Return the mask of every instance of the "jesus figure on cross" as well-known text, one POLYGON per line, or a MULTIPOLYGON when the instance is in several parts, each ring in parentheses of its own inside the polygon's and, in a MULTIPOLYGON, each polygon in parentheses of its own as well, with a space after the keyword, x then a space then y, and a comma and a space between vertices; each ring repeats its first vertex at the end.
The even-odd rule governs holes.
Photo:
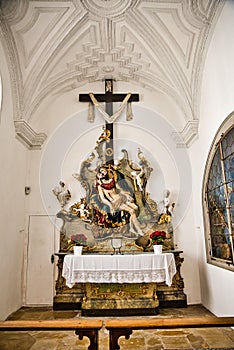
POLYGON ((107 168, 103 166, 99 170, 97 174, 96 188, 97 188, 99 196, 102 202, 102 203, 106 204, 108 209, 106 209, 107 212, 110 211, 111 215, 113 215, 117 212, 122 210, 128 213, 130 217, 129 222, 130 220, 130 231, 136 233, 141 236, 145 235, 144 234, 141 229, 140 224, 137 218, 136 214, 138 210, 138 206, 134 202, 133 198, 129 192, 117 189, 117 185, 115 180, 113 171, 109 167, 107 168))

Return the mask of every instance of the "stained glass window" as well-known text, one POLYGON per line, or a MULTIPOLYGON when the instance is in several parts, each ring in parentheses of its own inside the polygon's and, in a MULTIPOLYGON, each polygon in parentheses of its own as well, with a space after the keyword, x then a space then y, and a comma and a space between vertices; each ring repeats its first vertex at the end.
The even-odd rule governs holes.
POLYGON ((217 265, 231 269, 234 267, 234 212, 234 128, 232 128, 222 135, 218 142, 214 146, 213 157, 211 160, 207 178, 206 179, 205 190, 206 212, 206 216, 208 216, 208 233, 207 237, 208 257, 208 262, 217 262, 217 265))

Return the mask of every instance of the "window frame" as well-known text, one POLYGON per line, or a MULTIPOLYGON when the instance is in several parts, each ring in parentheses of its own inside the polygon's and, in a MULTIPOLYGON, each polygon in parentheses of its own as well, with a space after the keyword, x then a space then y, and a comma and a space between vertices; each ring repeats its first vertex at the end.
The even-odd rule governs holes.
MULTIPOLYGON (((231 240, 232 244, 232 261, 226 259, 213 256, 212 247, 212 239, 210 219, 209 213, 207 193, 207 188, 210 171, 214 157, 218 148, 220 148, 221 143, 225 137, 230 131, 230 130, 234 128, 234 112, 232 112, 224 121, 218 130, 211 145, 207 159, 204 173, 202 191, 202 204, 203 208, 204 228, 206 248, 206 253, 207 263, 229 270, 234 271, 234 248, 233 244, 234 238, 233 232, 228 235, 231 240)), ((234 222, 229 222, 229 229, 231 226, 233 227, 234 222)), ((221 164, 222 170, 224 166, 221 164)), ((229 210, 226 205, 227 212, 229 210)), ((221 161, 222 164, 222 158, 221 161)), ((229 218, 230 221, 230 215, 229 218)))

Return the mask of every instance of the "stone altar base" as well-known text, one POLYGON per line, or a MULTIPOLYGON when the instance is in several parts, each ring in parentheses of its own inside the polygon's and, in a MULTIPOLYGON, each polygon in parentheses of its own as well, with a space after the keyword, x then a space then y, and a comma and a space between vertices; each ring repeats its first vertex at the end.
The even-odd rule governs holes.
POLYGON ((81 306, 81 311, 83 316, 117 316, 150 315, 154 315, 158 314, 158 310, 159 302, 156 293, 156 283, 143 283, 145 284, 131 283, 116 284, 108 283, 97 284, 95 283, 87 283, 85 287, 85 294, 81 306))
POLYGON ((184 284, 183 279, 181 276, 181 266, 184 260, 184 258, 180 257, 180 255, 181 251, 172 251, 174 254, 175 261, 176 265, 176 269, 177 271, 173 278, 172 285, 168 286, 164 283, 158 283, 157 286, 157 294, 159 302, 159 307, 162 308, 180 307, 181 308, 187 307, 187 297, 185 293, 184 292, 184 284))
MULTIPOLYGON (((157 284, 157 291, 151 292, 151 298, 145 296, 140 288, 143 288, 145 284, 137 284, 138 288, 131 286, 137 291, 141 291, 135 299, 133 298, 131 292, 134 296, 134 291, 131 291, 127 297, 126 290, 119 290, 114 288, 115 284, 95 284, 99 286, 99 290, 95 289, 89 299, 88 297, 87 299, 89 287, 82 283, 76 283, 73 288, 67 288, 65 279, 62 276, 63 261, 64 257, 67 253, 58 253, 54 254, 58 257, 57 267, 58 265, 58 275, 56 283, 56 293, 53 305, 54 310, 82 310, 83 315, 91 316, 96 315, 103 316, 120 315, 153 315, 158 314, 158 306, 161 308, 181 307, 183 308, 187 306, 187 298, 184 292, 184 282, 180 272, 182 264, 184 260, 180 255, 183 251, 168 251, 174 254, 177 272, 173 278, 172 286, 168 286, 164 283, 152 284, 156 287, 157 284), (109 289, 111 285, 111 290, 116 291, 112 296, 112 300, 110 300, 110 291, 100 288, 101 287, 109 289), (122 304, 119 299, 119 294, 125 294, 122 304), (108 298, 109 311, 105 302, 108 298), (95 305, 92 313, 91 305, 95 305), (155 296, 153 298, 152 296, 154 292, 155 296), (113 299, 117 299, 116 303, 113 299), (114 309, 112 309, 112 305, 114 305, 114 309), (124 307, 121 310, 121 305, 124 307)), ((116 288, 118 287, 123 284, 116 284, 116 288)), ((131 284, 125 284, 127 287, 131 284)))
POLYGON ((162 284, 158 284, 157 287, 157 294, 159 302, 159 307, 162 308, 183 308, 187 307, 187 298, 186 294, 182 291, 175 290, 177 289, 175 288, 166 286, 162 284))
POLYGON ((59 290, 57 287, 57 292, 55 296, 54 295, 53 305, 53 309, 56 310, 81 310, 81 304, 84 294, 84 285, 82 284, 75 284, 74 288, 69 288, 64 284, 59 290))

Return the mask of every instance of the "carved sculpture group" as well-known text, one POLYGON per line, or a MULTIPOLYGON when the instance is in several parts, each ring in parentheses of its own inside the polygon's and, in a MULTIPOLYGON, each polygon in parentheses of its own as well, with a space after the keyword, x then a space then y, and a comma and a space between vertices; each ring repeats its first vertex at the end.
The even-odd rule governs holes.
POLYGON ((159 214, 157 203, 151 198, 146 190, 147 183, 153 170, 140 149, 138 149, 138 157, 139 161, 137 165, 130 161, 127 150, 123 149, 123 156, 121 160, 107 164, 105 158, 108 147, 109 137, 108 131, 104 129, 96 143, 96 147, 89 157, 81 163, 80 172, 72 175, 82 185, 86 192, 86 196, 70 206, 67 211, 65 207, 71 199, 71 193, 62 180, 59 185, 52 190, 59 201, 61 208, 57 216, 63 219, 63 224, 61 230, 61 238, 60 251, 66 251, 71 248, 68 243, 70 239, 71 235, 81 233, 87 237, 86 245, 84 248, 96 251, 108 251, 110 248, 110 239, 114 237, 121 237, 124 243, 123 250, 143 249, 144 250, 151 249, 152 242, 150 235, 157 230, 165 232, 165 238, 162 243, 165 249, 174 249, 173 238, 173 229, 171 221, 175 204, 170 202, 170 191, 164 190, 163 209, 159 214))

